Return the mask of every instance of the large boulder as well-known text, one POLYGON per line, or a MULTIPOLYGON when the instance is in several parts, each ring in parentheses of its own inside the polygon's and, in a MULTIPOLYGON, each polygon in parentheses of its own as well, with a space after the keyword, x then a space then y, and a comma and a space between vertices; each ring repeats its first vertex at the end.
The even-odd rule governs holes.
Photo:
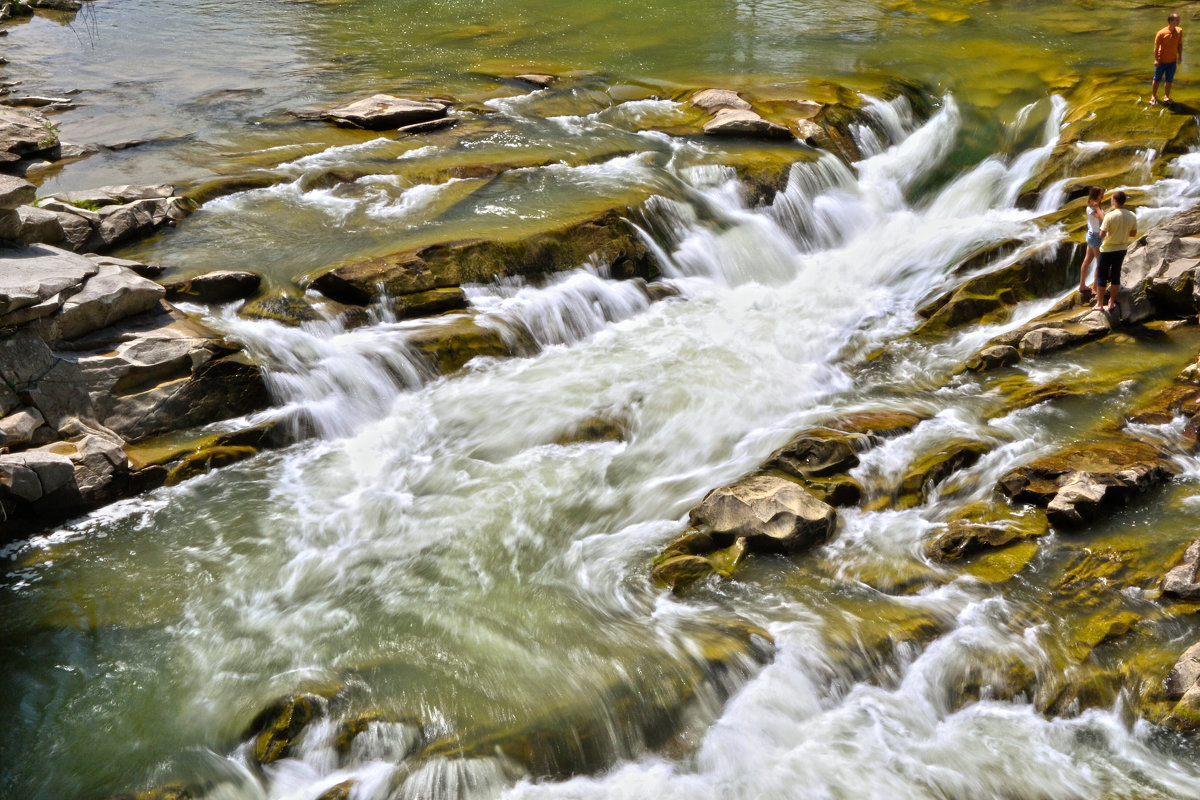
POLYGON ((1200 308, 1200 288, 1196 280, 1196 272, 1200 265, 1200 207, 1179 215, 1145 232, 1129 250, 1122 269, 1122 284, 1124 288, 1119 299, 1122 317, 1134 322, 1152 318, 1166 318, 1195 315, 1200 308))
POLYGON ((690 523, 726 545, 744 537, 750 549, 759 552, 797 553, 826 542, 832 534, 836 521, 836 511, 793 481, 767 474, 758 474, 745 477, 731 485, 712 490, 690 514, 690 523))
POLYGON ((376 94, 324 112, 322 117, 339 125, 370 130, 385 130, 446 117, 449 106, 443 102, 414 100, 383 94, 376 94))

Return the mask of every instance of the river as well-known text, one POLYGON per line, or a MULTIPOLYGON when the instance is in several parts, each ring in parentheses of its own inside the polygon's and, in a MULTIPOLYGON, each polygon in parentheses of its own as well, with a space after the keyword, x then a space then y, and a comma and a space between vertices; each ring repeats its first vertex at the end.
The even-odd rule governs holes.
MULTIPOLYGON (((1002 693, 1013 663, 1046 681, 1063 668, 1082 609, 1045 610, 1048 586, 1083 551, 1142 549, 1143 568, 1165 565, 1194 534, 1200 465, 1189 461, 1166 491, 1073 537, 1051 535, 1010 581, 933 565, 921 553, 929 531, 960 507, 987 496, 1000 474, 1071 439, 1195 357, 1200 335, 1180 335, 1147 354, 1121 342, 1036 363, 1027 377, 1042 385, 1090 371, 1104 377, 1092 394, 995 415, 995 393, 955 370, 990 337, 1049 308, 1053 299, 1022 305, 1015 319, 929 343, 903 343, 921 303, 954 284, 953 266, 983 246, 1016 237, 1029 247, 1054 240, 1015 199, 1055 142, 1064 107, 1051 90, 1088 69, 1144 69, 1158 11, 1067 4, 746 2, 439 3, 98 0, 68 28, 40 18, 11 28, 4 52, 32 92, 81 91, 79 108, 54 118, 67 141, 152 143, 100 154, 45 176, 45 191, 269 170, 276 184, 215 199, 173 231, 121 253, 167 264, 173 275, 236 267, 260 270, 278 287, 336 262, 422 241, 507 230, 588 209, 641 204, 679 298, 657 303, 588 267, 533 286, 515 281, 469 289, 483 324, 538 344, 529 358, 476 360, 459 374, 434 379, 407 340, 412 324, 386 320, 348 331, 331 322, 295 328, 237 317, 232 308, 203 311, 266 364, 279 407, 305 415, 317 434, 295 445, 113 505, 7 550, 1 596, 0 796, 16 798, 96 798, 175 781, 198 782, 212 800, 311 800, 350 779, 355 800, 394 798, 1193 798, 1200 775, 1196 744, 1136 720, 1125 697, 1077 715, 1046 716, 1028 693, 1002 693), (967 435, 993 449, 931 501, 906 510, 843 510, 833 542, 802 559, 757 558, 736 579, 678 598, 651 584, 649 565, 704 493, 753 469, 798 429, 864 408, 915 411, 926 421, 870 452, 853 474, 871 491, 893 484, 914 455, 967 435), (748 208, 727 158, 739 147, 656 133, 686 113, 677 93, 711 84, 784 97, 843 83, 870 95, 891 74, 929 83, 938 102, 929 120, 916 119, 906 100, 868 101, 886 138, 861 132, 864 159, 850 168, 829 155, 794 167, 788 189, 766 206, 748 208), (379 90, 469 98, 505 123, 445 146, 297 123, 284 112, 379 90), (530 779, 487 754, 396 766, 420 737, 547 725, 599 731, 606 768, 564 780, 530 779), (291 756, 258 771, 238 738, 259 709, 297 690, 347 697, 291 756), (702 654, 714 631, 749 624, 770 632, 776 650, 765 666, 743 659, 718 672, 702 654), (449 164, 502 161, 522 165, 478 192, 421 178, 449 164), (693 694, 682 729, 663 745, 638 732, 679 686, 693 694), (576 75, 570 92, 529 94, 491 77, 535 70, 576 75), (623 441, 557 444, 573 425, 601 414, 623 422, 623 441), (348 753, 338 753, 336 724, 366 710, 382 713, 348 753), (312 186, 305 177, 344 168, 366 176, 340 187, 312 186)), ((1198 159, 1187 155, 1150 192, 1141 218, 1146 225, 1196 203, 1198 159)), ((1200 635, 1187 616, 1165 621, 1143 650, 1176 656, 1200 635)), ((1145 593, 1128 589, 1105 600, 1150 615, 1145 593)))

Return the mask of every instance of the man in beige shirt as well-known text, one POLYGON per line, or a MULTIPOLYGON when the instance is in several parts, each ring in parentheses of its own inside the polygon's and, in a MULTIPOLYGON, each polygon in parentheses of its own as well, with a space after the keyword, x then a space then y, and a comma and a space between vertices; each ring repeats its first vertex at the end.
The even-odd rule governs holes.
POLYGON ((1133 212, 1125 209, 1126 195, 1124 191, 1117 191, 1112 194, 1111 201, 1112 210, 1106 214, 1100 228, 1102 243, 1099 249, 1095 281, 1096 304, 1092 307, 1097 310, 1111 310, 1115 309, 1120 286, 1120 273, 1127 250, 1138 235, 1136 218, 1133 212), (1108 289, 1108 303, 1104 302, 1106 285, 1108 289))

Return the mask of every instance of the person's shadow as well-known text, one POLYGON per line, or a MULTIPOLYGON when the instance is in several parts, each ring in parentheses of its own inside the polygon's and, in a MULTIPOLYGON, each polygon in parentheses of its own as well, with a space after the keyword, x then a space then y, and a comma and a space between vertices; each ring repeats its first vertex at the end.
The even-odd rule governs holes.
POLYGON ((1198 113, 1196 108, 1188 104, 1173 100, 1169 103, 1163 102, 1161 104, 1163 108, 1172 113, 1194 115, 1198 113))

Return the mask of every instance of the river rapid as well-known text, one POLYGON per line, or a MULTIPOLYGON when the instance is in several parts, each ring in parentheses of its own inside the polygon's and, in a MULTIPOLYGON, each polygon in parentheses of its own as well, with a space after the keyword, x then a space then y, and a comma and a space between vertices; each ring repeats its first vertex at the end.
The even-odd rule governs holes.
MULTIPOLYGON (((1137 546, 1164 569, 1194 533, 1200 463, 1186 462, 1168 489, 1074 537, 1050 535, 1012 580, 929 564, 921 547, 940 521, 989 493, 1001 474, 1074 438, 1195 358, 1200 333, 1139 350, 1121 342, 1027 364, 1028 380, 1045 385, 1090 370, 1107 377, 1092 395, 995 416, 996 396, 956 370, 991 337, 1044 311, 1058 298, 1022 305, 1012 320, 920 344, 905 340, 923 303, 955 284, 954 266, 984 246, 1017 237, 1027 250, 1056 239, 1016 197, 1053 147, 1066 105, 1051 89, 1088 68, 1143 70, 1158 10, 979 3, 587 3, 246 2, 99 1, 66 29, 42 18, 11 28, 5 52, 32 91, 82 90, 79 108, 55 118, 66 141, 155 141, 71 164, 45 178, 45 191, 269 170, 279 182, 212 201, 174 230, 121 254, 167 264, 172 274, 249 267, 280 287, 331 263, 425 241, 512 230, 563 213, 635 203, 678 297, 662 303, 588 265, 536 285, 513 281, 469 288, 481 324, 537 347, 524 359, 478 359, 453 376, 435 378, 408 339, 413 325, 383 315, 353 331, 325 321, 294 328, 196 306, 267 365, 279 412, 303 416, 316 433, 296 445, 118 503, 4 551, 0 597, 0 797, 93 799, 182 780, 214 800, 313 800, 349 779, 354 800, 394 798, 1195 798, 1198 746, 1137 720, 1125 697, 1078 715, 1046 716, 1028 694, 1002 695, 1006 664, 1044 677, 1064 670, 1073 612, 1044 612, 1045 587, 1082 550, 1137 546), (922 505, 906 510, 843 510, 832 542, 800 559, 756 558, 737 576, 679 599, 650 583, 650 564, 705 492, 750 471, 797 430, 854 410, 914 410, 926 421, 869 452, 853 473, 871 493, 895 484, 914 455, 967 435, 993 450, 922 505), (849 167, 828 154, 793 167, 787 189, 764 206, 747 207, 730 160, 740 146, 656 133, 687 112, 672 96, 682 87, 725 86, 780 96, 834 82, 862 91, 878 128, 858 131, 863 160, 849 167), (496 130, 448 145, 291 123, 282 111, 377 91, 468 97, 505 121, 496 130), (562 780, 524 777, 491 753, 398 766, 419 738, 541 727, 601 733, 602 768, 562 780), (252 764, 242 730, 272 700, 301 690, 349 698, 310 730, 292 756, 260 769, 252 764), (750 624, 770 633, 776 650, 764 666, 744 657, 714 670, 711 632, 750 624), (421 178, 450 163, 527 163, 479 191, 421 178), (888 74, 929 82, 938 101, 929 119, 872 93, 888 74), (577 90, 530 94, 489 76, 578 70, 577 90), (622 420, 624 440, 560 444, 564 432, 597 414, 622 420), (646 734, 657 707, 682 691, 688 699, 683 726, 665 743, 646 734), (366 711, 378 714, 348 752, 338 749, 338 724, 366 711), (342 187, 311 186, 306 175, 351 168, 364 176, 342 187), (906 638, 913 623, 936 633, 906 638)), ((1139 218, 1145 227, 1197 202, 1200 156, 1184 155, 1147 193, 1139 218)), ((1148 650, 1177 655, 1200 636, 1200 625, 1185 616, 1167 622, 1148 650)), ((1147 614, 1151 601, 1133 589, 1112 601, 1147 614)))

